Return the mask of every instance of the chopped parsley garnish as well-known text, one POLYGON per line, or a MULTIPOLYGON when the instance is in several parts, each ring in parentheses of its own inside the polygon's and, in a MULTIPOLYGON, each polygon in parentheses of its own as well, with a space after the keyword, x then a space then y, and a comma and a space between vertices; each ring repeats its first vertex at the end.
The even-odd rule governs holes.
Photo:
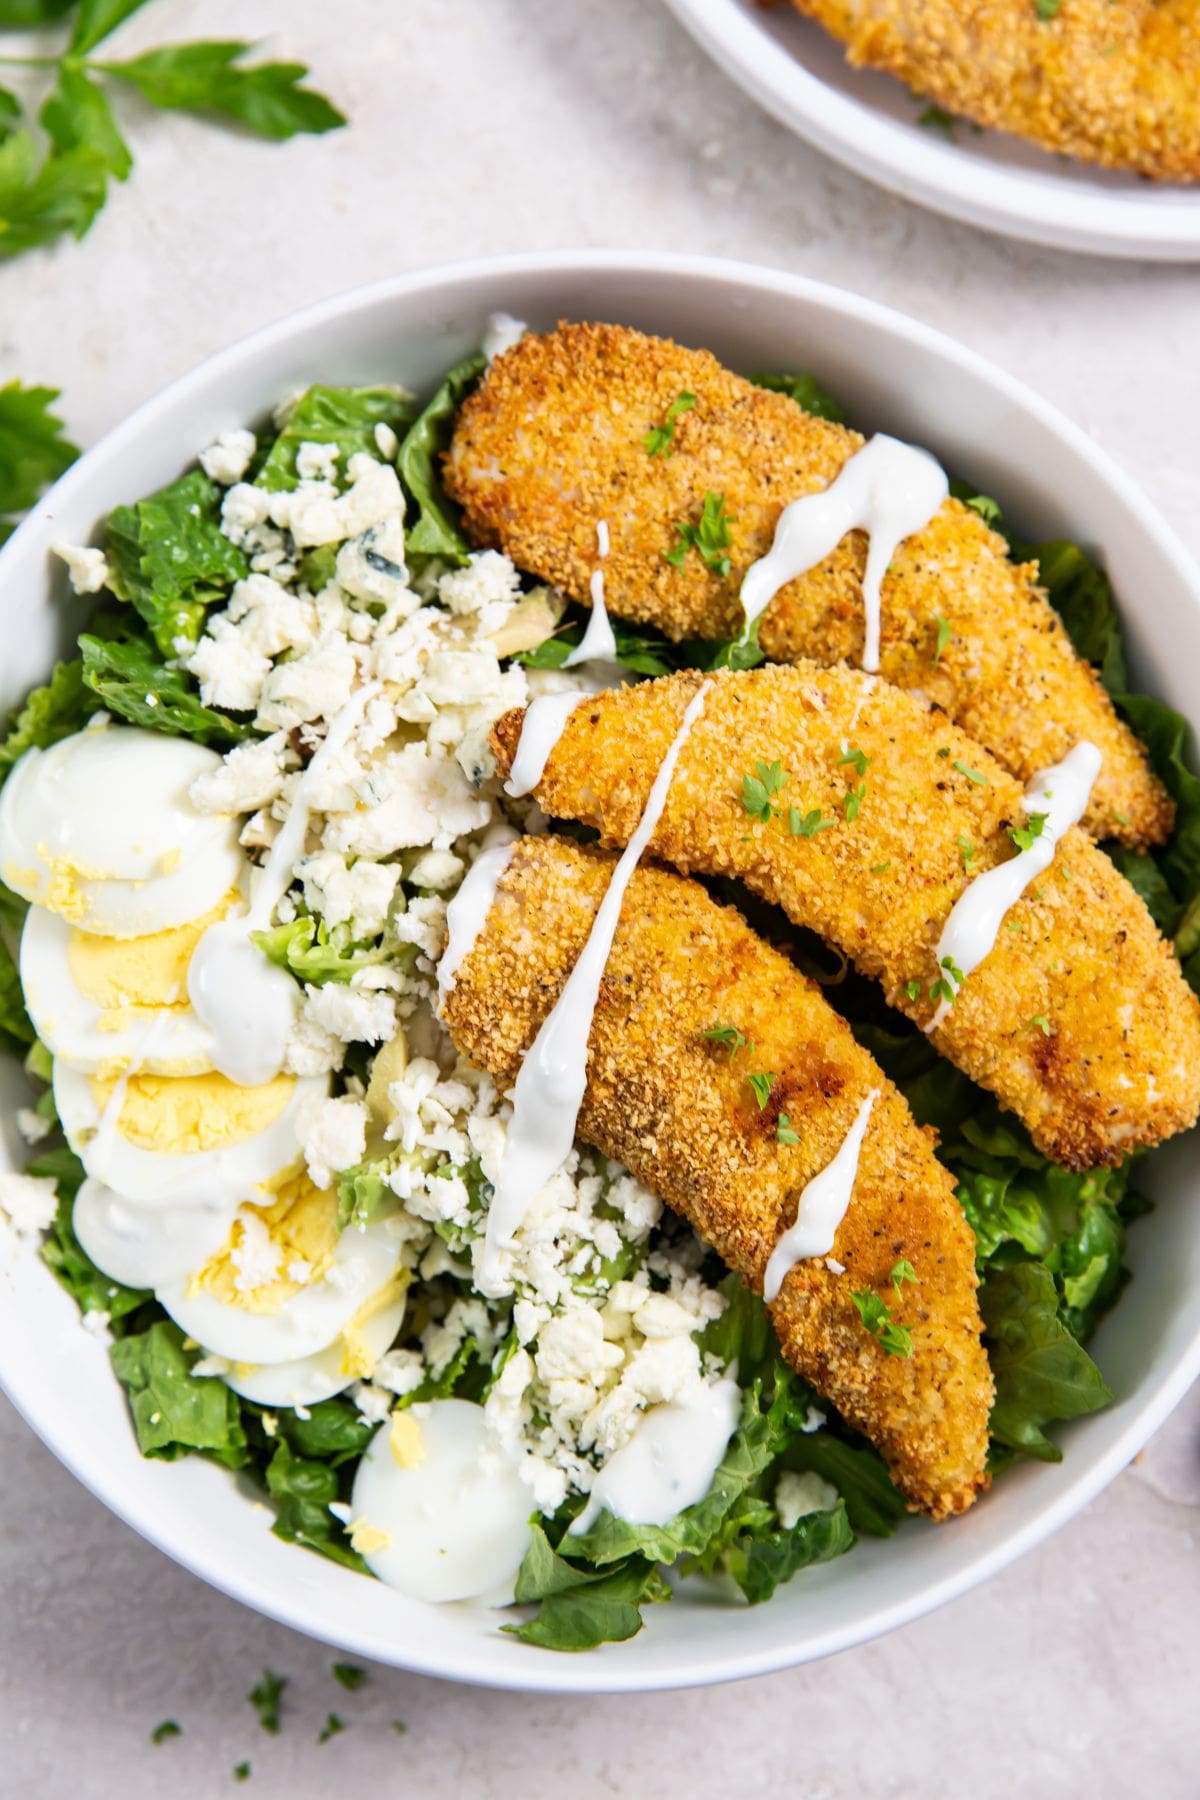
POLYGON ((842 802, 844 815, 847 822, 854 822, 857 818, 867 791, 865 783, 859 783, 857 787, 849 789, 845 794, 842 802))
POLYGON ((934 659, 935 664, 940 660, 953 634, 952 627, 943 614, 935 615, 937 632, 934 659))
POLYGON ((898 1293, 905 1282, 917 1283, 917 1279, 913 1265, 908 1259, 901 1258, 894 1263, 889 1278, 898 1293))
POLYGON ((182 1729, 176 1721, 168 1719, 161 1722, 150 1734, 150 1741, 158 1746, 168 1739, 182 1735, 182 1729))
POLYGON ((810 810, 806 813, 799 807, 791 806, 788 811, 788 821, 789 831, 792 836, 811 838, 823 830, 832 828, 836 821, 824 819, 819 808, 810 810))
POLYGON ((742 786, 742 803, 746 813, 766 824, 776 813, 771 799, 785 786, 788 777, 778 760, 769 764, 760 759, 755 761, 755 774, 744 776, 742 786))
POLYGON ((895 1322, 887 1305, 878 1293, 870 1288, 851 1292, 851 1296, 866 1330, 875 1337, 887 1354, 908 1357, 912 1352, 912 1338, 909 1330, 895 1322))
POLYGON ((332 1672, 335 1679, 347 1690, 353 1692, 361 1688, 368 1678, 366 1670, 359 1666, 347 1663, 340 1662, 333 1665, 332 1672))
POLYGON ((973 769, 961 761, 956 759, 952 764, 953 768, 972 783, 978 785, 988 785, 987 777, 979 772, 973 769))
POLYGON ((891 861, 889 859, 871 867, 870 873, 875 874, 880 874, 887 871, 891 866, 891 861))
POLYGON ((944 746, 944 747, 938 749, 936 753, 937 757, 941 759, 945 759, 949 757, 949 748, 944 746))
POLYGON ((1113 814, 1114 819, 1119 823, 1127 827, 1132 823, 1128 815, 1121 811, 1114 809, 1113 814))
POLYGON ((705 1038, 712 1040, 728 1050, 731 1059, 743 1048, 747 1046, 748 1041, 745 1035, 733 1024, 715 1023, 700 1034, 705 1038))
POLYGON ((778 1119, 776 1136, 779 1142, 786 1145, 797 1145, 800 1141, 799 1135, 793 1128, 789 1117, 786 1113, 781 1112, 778 1119))
POLYGON ((256 1709, 262 1729, 272 1734, 278 1734, 280 1727, 280 1703, 283 1692, 288 1683, 288 1678, 280 1676, 269 1670, 264 1670, 260 1681, 247 1697, 249 1703, 256 1709))
POLYGON ((399 1735, 403 1735, 407 1733, 408 1728, 406 1723, 399 1719, 393 1719, 392 1724, 393 1731, 399 1735))
POLYGON ((705 497, 699 521, 676 521, 675 528, 679 541, 673 549, 664 553, 667 561, 677 568, 682 568, 687 549, 694 548, 708 571, 723 577, 729 574, 731 564, 727 552, 731 542, 729 526, 733 521, 726 513, 724 497, 709 490, 705 497))
POLYGON ((1027 1030, 1039 1029, 1048 1038, 1051 1034, 1051 1027, 1048 1017, 1043 1014, 1036 1014, 1029 1019, 1027 1030))
POLYGON ((852 764, 858 777, 863 777, 870 764, 870 757, 859 748, 849 745, 846 752, 839 757, 839 765, 852 764))
POLYGON ((1037 17, 1040 22, 1049 22, 1056 18, 1061 8, 1062 0, 1035 0, 1035 9, 1037 17))
POLYGON ((317 1743, 322 1744, 345 1729, 344 1723, 339 1716, 331 1712, 328 1716, 325 1724, 318 1736, 317 1743))
POLYGON ((958 121, 955 116, 935 104, 929 104, 918 117, 916 122, 920 127, 941 131, 950 141, 954 141, 954 132, 958 121))
POLYGON ((944 1001, 951 1005, 955 1000, 957 988, 965 978, 963 972, 951 955, 941 958, 941 968, 945 971, 945 975, 939 977, 932 983, 929 991, 931 999, 944 1001))
POLYGON ((1043 833, 1048 814, 1035 812, 1029 815, 1026 825, 1010 828, 1009 835, 1016 848, 1021 851, 1028 850, 1043 833))
POLYGON ((247 1759, 235 1765, 233 1772, 235 1780, 239 1782, 243 1782, 249 1779, 251 1774, 251 1764, 247 1759))
POLYGON ((696 395, 690 391, 682 390, 671 403, 667 410, 663 424, 652 428, 643 439, 644 446, 649 456, 671 455, 677 419, 696 405, 696 395))
MULTIPOLYGON (((965 503, 969 508, 973 510, 989 525, 995 524, 1001 518, 1001 506, 993 499, 984 495, 977 495, 967 499, 965 503)), ((1056 9, 1057 4, 1061 4, 1061 0, 1057 0, 1056 9)))
POLYGON ((977 853, 970 839, 963 835, 958 835, 957 842, 961 854, 963 870, 968 870, 977 853))
POLYGON ((921 983, 918 979, 912 978, 906 984, 905 991, 909 999, 914 1001, 920 998, 922 987, 921 983))
POLYGON ((760 1111, 767 1106, 775 1082, 777 1078, 774 1073, 760 1072, 753 1072, 748 1074, 746 1078, 753 1092, 760 1111))

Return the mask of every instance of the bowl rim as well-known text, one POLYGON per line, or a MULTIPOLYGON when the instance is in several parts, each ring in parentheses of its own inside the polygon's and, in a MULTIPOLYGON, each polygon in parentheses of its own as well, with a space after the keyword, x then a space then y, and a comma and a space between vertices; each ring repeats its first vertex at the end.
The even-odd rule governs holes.
MULTIPOLYGON (((188 1544, 174 1539, 160 1498, 128 1491, 125 1479, 78 1451, 58 1418, 41 1407, 19 1361, 0 1368, 0 1387, 57 1459, 128 1525, 190 1572, 269 1618, 339 1647, 426 1675, 523 1692, 600 1693, 647 1692, 754 1677, 834 1654, 909 1623, 994 1575, 1068 1521, 1121 1471, 1173 1409, 1200 1371, 1200 1326, 1178 1360, 1147 1375, 1119 1434, 1089 1466, 1060 1464, 1061 1485, 1038 1514, 918 1591, 818 1633, 799 1650, 772 1644, 713 1653, 702 1672, 664 1647, 652 1672, 623 1673, 620 1656, 537 1657, 498 1673, 483 1646, 466 1645, 451 1657, 406 1644, 403 1655, 370 1628, 345 1631, 319 1616, 319 1606, 300 1593, 291 1601, 253 1567, 235 1576, 212 1570, 188 1544)), ((977 380, 1061 438, 1123 502, 1169 561, 1200 612, 1200 570, 1177 535, 1131 477, 1052 404, 982 355, 891 307, 825 283, 760 264, 687 254, 609 249, 539 252, 455 261, 358 286, 281 316, 210 356, 152 395, 90 448, 37 504, 0 552, 0 585, 25 544, 47 529, 59 506, 90 481, 91 471, 154 428, 158 413, 202 392, 217 377, 251 360, 257 350, 381 304, 481 282, 496 286, 510 278, 624 273, 716 285, 823 306, 936 355, 941 362, 977 380)))
POLYGON ((780 122, 831 158, 896 195, 990 232, 1076 253, 1160 261, 1200 261, 1200 191, 1181 184, 1152 184, 1148 189, 1106 189, 1087 178, 1112 173, 1075 161, 1069 174, 1050 166, 1029 169, 990 162, 970 154, 968 146, 946 142, 835 88, 808 68, 737 0, 663 0, 669 10, 718 65, 780 122))

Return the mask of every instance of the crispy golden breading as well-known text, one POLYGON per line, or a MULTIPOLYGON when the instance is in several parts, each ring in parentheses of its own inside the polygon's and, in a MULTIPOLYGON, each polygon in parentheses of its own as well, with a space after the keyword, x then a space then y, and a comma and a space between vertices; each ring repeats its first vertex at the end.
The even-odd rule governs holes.
POLYGON ((1050 151, 1168 181, 1200 180, 1200 7, 1195 0, 1064 0, 1054 18, 1042 21, 1033 0, 794 0, 794 4, 846 46, 849 62, 893 73, 919 94, 964 117, 1032 140, 1050 151))
MULTIPOLYGON (((928 1134, 915 1125, 906 1103, 811 982, 757 936, 734 909, 719 906, 696 884, 670 872, 641 868, 630 883, 590 1034, 587 1089, 579 1122, 580 1136, 629 1168, 690 1222, 757 1291, 777 1237, 793 1223, 802 1187, 832 1160, 868 1091, 880 1090, 867 1126, 851 1203, 838 1229, 833 1253, 844 1274, 808 1259, 789 1272, 771 1313, 788 1360, 877 1445, 913 1507, 939 1518, 964 1510, 983 1486, 992 1380, 981 1342, 973 1238, 928 1134), (888 1354, 865 1328, 850 1294, 875 1288, 912 1336, 912 1356, 888 1354), (715 1021, 733 1022, 756 1046, 735 1055, 703 1034, 715 1021), (746 1076, 751 1069, 773 1071, 777 1077, 766 1108, 759 1109, 746 1076), (911 1261, 918 1281, 895 1292, 888 1277, 901 1256, 911 1261), (800 1137, 794 1146, 777 1140, 781 1110, 800 1137)), ((610 878, 615 858, 550 837, 519 842, 480 936, 460 967, 445 1007, 445 1021, 462 1053, 506 1088, 576 962, 610 878)))
MULTIPOLYGON (((784 504, 827 486, 863 441, 857 434, 808 414, 786 395, 766 391, 724 369, 711 355, 614 326, 564 325, 543 337, 528 336, 498 360, 460 413, 445 475, 476 542, 501 545, 518 564, 586 604, 597 559, 596 522, 607 521, 611 548, 603 564, 609 610, 621 618, 652 623, 674 639, 730 636, 741 627, 740 583, 749 565, 768 550, 784 504), (695 520, 709 491, 723 495, 731 518, 730 573, 721 579, 690 550, 678 569, 664 559, 676 541, 675 520, 695 520), (648 456, 643 440, 683 389, 696 395, 696 405, 678 417, 669 455, 648 456)), ((1098 744, 1105 760, 1085 823, 1092 832, 1136 845, 1162 841, 1171 830, 1172 805, 1089 667, 1076 657, 1056 614, 1037 586, 1037 567, 1010 563, 1004 543, 971 508, 949 499, 928 527, 899 546, 883 584, 881 673, 898 686, 920 689, 1023 780, 1060 759, 1081 737, 1098 744)), ((861 587, 867 539, 856 531, 823 563, 781 591, 761 619, 760 642, 774 660, 862 663, 864 623, 861 587)))
MULTIPOLYGON (((1008 829, 1025 823, 1022 788, 984 751, 917 698, 851 670, 805 665, 717 675, 685 745, 649 852, 683 870, 733 876, 835 945, 884 987, 888 1002, 923 1025, 932 1018, 937 939, 955 901, 974 877, 1015 853, 1008 829), (781 763, 787 779, 765 824, 743 805, 743 781, 758 761, 781 763), (806 816, 817 810, 832 826, 804 836, 806 816), (870 759, 863 775, 843 759, 847 749, 870 759)), ((1200 1108, 1200 1006, 1135 890, 1079 828, 1064 835, 1051 867, 1008 913, 991 954, 968 976, 948 1017, 932 1036, 939 1049, 1023 1121, 1042 1152, 1069 1168, 1099 1167, 1192 1125, 1200 1108)), ((691 671, 588 698, 571 713, 534 794, 550 815, 594 825, 608 844, 627 843, 688 701, 705 677, 691 671)), ((492 734, 501 765, 507 767, 520 733, 522 712, 503 717, 492 734)))

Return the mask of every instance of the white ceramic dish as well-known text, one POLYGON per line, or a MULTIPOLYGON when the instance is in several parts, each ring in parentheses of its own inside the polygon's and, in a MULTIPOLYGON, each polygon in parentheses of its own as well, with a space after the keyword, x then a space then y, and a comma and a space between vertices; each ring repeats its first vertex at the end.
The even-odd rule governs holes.
MULTIPOLYGON (((1077 534, 1102 550, 1124 602, 1140 679, 1182 708, 1191 702, 1189 672, 1200 666, 1200 575, 1143 496, 1075 427, 1009 377, 929 329, 863 299, 768 269, 679 257, 585 252, 466 265, 399 278, 321 304, 270 327, 210 360, 144 406, 69 471, 0 554, 0 707, 18 697, 70 643, 79 613, 47 551, 57 536, 86 541, 108 509, 172 478, 220 429, 265 415, 277 398, 309 380, 400 379, 422 390, 479 341, 489 313, 501 308, 544 328, 562 316, 618 320, 705 345, 742 370, 813 368, 863 422, 917 439, 998 497, 1031 534, 1077 534)), ((495 1616, 469 1607, 426 1608, 272 1537, 269 1516, 221 1470, 195 1459, 169 1465, 140 1459, 103 1347, 81 1329, 74 1304, 30 1253, 0 1271, 0 1382, 45 1442, 113 1511, 195 1573, 264 1613, 356 1653, 444 1677, 538 1691, 623 1691, 705 1683, 767 1671, 834 1652, 906 1622, 981 1581, 1062 1524, 1123 1468, 1184 1392, 1200 1365, 1200 1229, 1191 1146, 1183 1143, 1155 1158, 1146 1173, 1160 1209, 1132 1233, 1133 1283, 1096 1340, 1096 1354, 1119 1399, 1112 1408, 1063 1431, 1064 1463, 1018 1467, 965 1518, 940 1528, 914 1523, 893 1542, 865 1541, 847 1558, 802 1574, 759 1610, 718 1603, 686 1586, 672 1606, 651 1608, 641 1637, 579 1658, 533 1650, 499 1634, 495 1616)), ((10 1132, 19 1073, 0 1069, 0 1123, 10 1132)))
POLYGON ((666 0, 666 4, 721 67, 784 124, 834 159, 905 198, 980 227, 1057 249, 1145 260, 1200 260, 1200 189, 1147 182, 1137 177, 1069 162, 1005 134, 958 125, 953 141, 916 122, 925 105, 894 77, 849 67, 842 46, 786 3, 765 9, 748 0, 666 0))

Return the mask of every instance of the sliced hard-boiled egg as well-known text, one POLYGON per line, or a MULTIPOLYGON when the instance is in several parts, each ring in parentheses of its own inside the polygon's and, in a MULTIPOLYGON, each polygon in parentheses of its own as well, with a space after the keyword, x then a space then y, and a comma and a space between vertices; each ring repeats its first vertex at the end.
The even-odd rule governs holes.
POLYGON ((92 933, 124 937, 150 935, 197 918, 213 909, 236 883, 245 865, 234 817, 199 813, 188 796, 192 781, 220 766, 218 753, 192 741, 124 726, 106 725, 77 733, 44 750, 31 748, 14 767, 0 794, 0 878, 26 899, 46 907, 92 933))
POLYGON ((185 1276, 219 1251, 228 1240, 235 1208, 176 1205, 140 1205, 124 1198, 102 1183, 89 1177, 81 1184, 73 1206, 73 1228, 86 1254, 109 1278, 133 1288, 153 1288, 163 1282, 185 1276))
POLYGON ((231 1363, 223 1378, 235 1392, 258 1404, 282 1407, 313 1405, 342 1391, 354 1381, 369 1379, 379 1358, 391 1347, 404 1319, 407 1279, 403 1273, 390 1281, 358 1311, 344 1331, 325 1349, 281 1363, 260 1365, 231 1363))
POLYGON ((270 1183, 299 1162, 305 1121, 313 1104, 327 1093, 328 1077, 295 1078, 284 1074, 257 1088, 241 1087, 215 1072, 175 1078, 139 1070, 114 1082, 73 1068, 59 1058, 54 1065, 54 1101, 67 1138, 89 1173, 133 1202, 223 1207, 231 1201, 267 1199, 270 1183))
POLYGON ((158 1285, 157 1298, 185 1332, 211 1352, 236 1362, 256 1365, 292 1362, 324 1349, 355 1328, 355 1320, 391 1281, 396 1283, 394 1299, 407 1281, 395 1228, 387 1219, 362 1229, 352 1227, 339 1234, 337 1191, 316 1188, 304 1172, 283 1183, 270 1206, 241 1208, 223 1247, 193 1274, 158 1285))
POLYGON ((187 970, 194 948, 206 929, 241 899, 232 891, 217 906, 193 921, 148 936, 115 938, 84 932, 43 907, 30 907, 21 936, 20 973, 25 1001, 38 1035, 54 1054, 85 1070, 117 1072, 136 1063, 146 1071, 176 1075, 203 1073, 213 1068, 211 1034, 187 1004, 187 970), (147 1030, 155 1024, 152 1044, 147 1030))
POLYGON ((529 1543, 529 1519, 534 1509, 530 1491, 509 1459, 491 1440, 480 1405, 446 1398, 401 1414, 379 1428, 357 1469, 352 1496, 351 1539, 378 1578, 414 1599, 440 1603, 478 1597, 499 1605, 511 1602, 515 1577, 529 1543))

